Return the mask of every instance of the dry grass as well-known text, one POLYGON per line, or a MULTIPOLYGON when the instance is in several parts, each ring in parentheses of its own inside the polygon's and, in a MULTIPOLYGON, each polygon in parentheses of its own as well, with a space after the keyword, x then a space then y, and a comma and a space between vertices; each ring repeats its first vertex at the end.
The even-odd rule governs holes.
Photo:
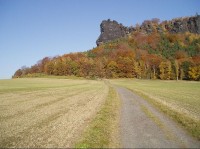
POLYGON ((52 79, 46 79, 26 79, 0 80, 0 147, 18 147, 22 148, 27 147, 72 147, 74 142, 79 138, 81 133, 94 116, 100 107, 104 103, 108 90, 108 86, 101 81, 83 80, 52 79))

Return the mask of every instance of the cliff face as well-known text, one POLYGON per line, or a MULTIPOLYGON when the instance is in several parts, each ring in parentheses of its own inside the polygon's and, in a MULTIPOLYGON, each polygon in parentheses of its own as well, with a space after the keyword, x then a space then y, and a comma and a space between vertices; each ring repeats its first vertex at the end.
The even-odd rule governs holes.
POLYGON ((111 41, 118 38, 124 37, 131 32, 134 31, 134 28, 128 27, 126 27, 114 20, 115 21, 112 21, 108 19, 109 20, 103 20, 101 24, 100 25, 101 30, 101 34, 98 39, 97 38, 96 44, 99 45, 106 42, 111 41))
POLYGON ((142 25, 135 27, 126 27, 114 20, 114 21, 109 20, 111 19, 105 20, 104 19, 100 25, 101 29, 101 33, 99 37, 96 42, 97 46, 101 45, 100 44, 108 42, 118 38, 124 37, 128 35, 130 33, 136 31, 143 32, 147 34, 149 34, 155 31, 158 32, 164 32, 166 31, 172 33, 180 33, 189 32, 193 33, 200 34, 200 15, 198 15, 191 17, 179 18, 168 21, 164 21, 160 23, 159 24, 159 19, 157 19, 147 20, 142 23, 142 25))
POLYGON ((166 25, 166 28, 167 26, 169 32, 174 33, 189 32, 193 33, 200 34, 200 15, 198 15, 194 17, 181 18, 179 19, 173 19, 173 20, 168 22, 166 25))

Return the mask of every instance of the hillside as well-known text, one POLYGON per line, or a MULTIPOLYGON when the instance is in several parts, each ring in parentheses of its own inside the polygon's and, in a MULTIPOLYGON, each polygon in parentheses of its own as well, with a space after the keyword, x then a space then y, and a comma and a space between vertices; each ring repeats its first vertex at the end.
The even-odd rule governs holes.
MULTIPOLYGON (((111 40, 102 35, 102 28, 104 35, 107 31, 101 26, 101 34, 97 42, 98 46, 88 51, 84 52, 65 54, 61 56, 51 58, 49 57, 45 57, 36 64, 30 67, 23 67, 15 72, 13 78, 20 77, 31 77, 41 75, 41 74, 50 75, 66 76, 71 75, 82 77, 97 78, 125 78, 152 79, 173 80, 177 79, 194 80, 200 80, 200 41, 199 28, 200 30, 199 20, 200 16, 197 15, 196 17, 182 18, 182 22, 187 22, 185 26, 177 23, 179 19, 175 19, 167 22, 157 23, 158 19, 153 19, 153 21, 145 21, 141 26, 137 26, 133 28, 128 28, 121 26, 121 31, 112 29, 107 35, 111 35, 112 36, 111 40), (169 26, 170 22, 174 22, 170 29, 166 31, 167 26, 169 26), (158 26, 162 26, 166 27, 158 29, 158 26), (110 34, 116 33, 114 37, 110 34), (190 23, 193 22, 193 24, 189 26, 190 23), (100 39, 106 39, 103 41, 100 39)), ((117 22, 114 21, 115 25, 117 22)), ((107 21, 113 22, 109 20, 107 21)))

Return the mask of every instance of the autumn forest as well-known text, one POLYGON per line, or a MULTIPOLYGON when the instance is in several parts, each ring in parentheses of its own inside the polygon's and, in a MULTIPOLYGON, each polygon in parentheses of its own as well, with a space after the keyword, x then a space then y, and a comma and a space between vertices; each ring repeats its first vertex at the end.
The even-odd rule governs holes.
POLYGON ((67 76, 71 75, 80 77, 91 78, 127 78, 150 79, 173 80, 200 80, 200 35, 186 32, 187 33, 181 33, 175 34, 167 32, 160 33, 155 31, 149 35, 139 31, 134 31, 126 37, 122 38, 103 44, 85 52, 65 54, 61 56, 51 57, 46 57, 39 61, 34 65, 30 67, 23 67, 15 72, 13 78, 22 77, 33 77, 39 75, 46 75, 67 76))

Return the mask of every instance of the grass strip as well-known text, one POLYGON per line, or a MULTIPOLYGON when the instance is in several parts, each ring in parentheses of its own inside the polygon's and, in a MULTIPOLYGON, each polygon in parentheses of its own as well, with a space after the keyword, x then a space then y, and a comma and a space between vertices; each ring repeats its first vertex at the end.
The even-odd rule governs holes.
POLYGON ((150 103, 156 107, 156 108, 164 113, 180 124, 181 124, 181 126, 185 128, 191 135, 199 140, 200 140, 200 121, 198 120, 196 120, 186 115, 174 110, 169 107, 165 105, 164 105, 161 103, 152 98, 151 98, 148 96, 138 91, 136 91, 132 89, 129 89, 132 91, 136 93, 145 99, 150 103))
MULTIPOLYGON (((179 139, 174 135, 173 134, 167 127, 168 126, 165 126, 163 122, 157 117, 146 107, 142 105, 141 104, 141 108, 144 113, 151 119, 152 119, 152 121, 156 123, 161 129, 168 140, 174 140, 179 141, 179 139)), ((182 148, 185 148, 186 147, 184 143, 181 141, 182 148)))
POLYGON ((118 95, 114 89, 115 88, 109 87, 109 92, 106 100, 100 111, 98 112, 96 116, 91 123, 87 129, 84 133, 83 136, 79 142, 75 144, 75 147, 78 148, 114 148, 119 147, 119 131, 118 133, 119 127, 119 115, 120 101, 118 97, 118 95))
POLYGON ((160 119, 155 116, 152 112, 147 109, 149 108, 144 107, 146 106, 141 105, 141 108, 144 113, 158 125, 159 127, 163 129, 165 126, 164 125, 160 120, 160 119))

